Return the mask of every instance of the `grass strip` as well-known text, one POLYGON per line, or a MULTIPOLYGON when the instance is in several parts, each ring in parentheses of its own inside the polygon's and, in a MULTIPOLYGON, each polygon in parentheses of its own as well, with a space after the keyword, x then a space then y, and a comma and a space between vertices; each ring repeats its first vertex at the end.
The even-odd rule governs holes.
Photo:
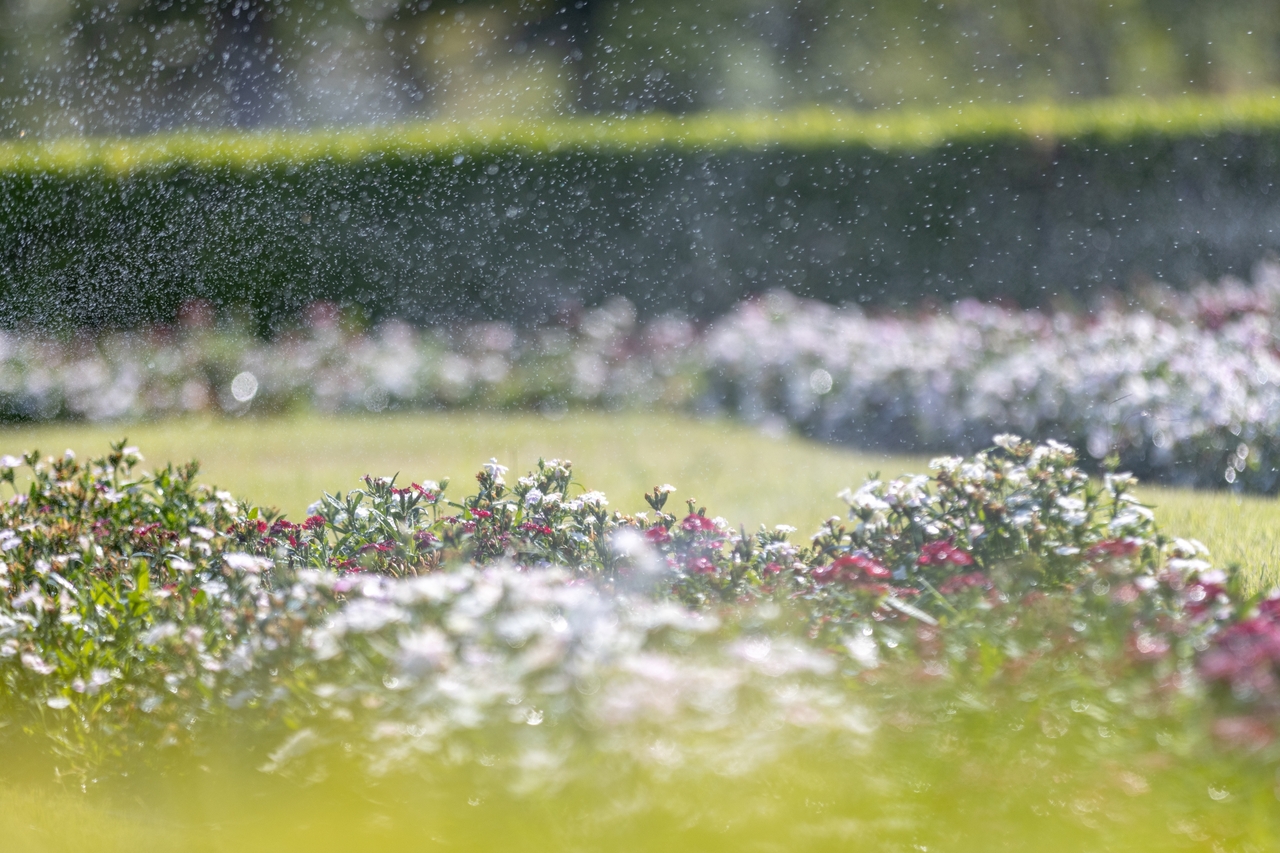
POLYGON ((204 169, 249 169, 360 162, 372 159, 517 154, 541 155, 574 151, 624 155, 662 149, 693 151, 789 149, 798 150, 856 147, 905 152, 1004 139, 1028 141, 1040 145, 1087 138, 1112 143, 1145 136, 1179 137, 1265 131, 1280 127, 1280 92, 1268 89, 1227 96, 1187 96, 1170 100, 1123 98, 1009 105, 976 103, 922 111, 907 108, 864 113, 815 107, 775 113, 711 112, 680 116, 657 114, 623 117, 577 117, 535 121, 499 118, 470 121, 436 121, 336 129, 241 131, 175 131, 128 138, 65 138, 43 141, 14 140, 0 144, 0 174, 103 172, 116 175, 184 167, 204 169))

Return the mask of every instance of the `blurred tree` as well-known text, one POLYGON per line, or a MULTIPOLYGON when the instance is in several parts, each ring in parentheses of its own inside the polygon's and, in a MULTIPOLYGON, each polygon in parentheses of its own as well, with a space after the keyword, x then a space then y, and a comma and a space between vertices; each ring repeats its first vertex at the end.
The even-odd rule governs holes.
POLYGON ((901 105, 1214 91, 1280 85, 1280 0, 694 0, 0 0, 0 134, 138 132, 179 125, 243 127, 399 120, 416 116, 543 115, 579 111, 685 111, 712 108, 776 109, 817 102, 867 109, 901 105))

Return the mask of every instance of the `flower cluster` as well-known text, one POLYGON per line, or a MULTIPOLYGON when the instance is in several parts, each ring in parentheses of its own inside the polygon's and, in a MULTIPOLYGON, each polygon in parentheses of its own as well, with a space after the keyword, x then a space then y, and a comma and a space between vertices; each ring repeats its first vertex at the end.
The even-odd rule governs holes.
POLYGON ((1130 492, 1132 478, 1114 474, 1096 482, 1080 472, 1071 449, 1000 436, 996 447, 967 459, 939 458, 931 473, 845 491, 848 519, 832 518, 809 541, 792 542, 790 528, 739 530, 691 502, 672 513, 670 484, 652 489, 646 513, 610 511, 606 497, 576 485, 569 461, 551 460, 515 480, 497 460, 483 466, 474 493, 452 501, 446 481, 408 484, 370 476, 354 492, 325 496, 297 523, 195 483, 195 466, 140 474, 136 449, 117 446, 102 459, 5 457, 0 472, 15 494, 0 509, 0 705, 9 738, 22 731, 42 733, 78 769, 121 751, 199 743, 206 732, 231 728, 269 743, 269 768, 283 770, 354 753, 375 773, 412 768, 419 762, 506 759, 516 784, 529 783, 585 743, 641 763, 653 760, 652 726, 665 732, 662 762, 767 761, 771 743, 745 734, 788 726, 789 737, 869 737, 883 715, 953 714, 957 695, 981 706, 1007 693, 1014 718, 1032 713, 1045 732, 1066 732, 1084 695, 1117 707, 1103 736, 1151 718, 1207 722, 1219 739, 1270 750, 1280 712, 1280 605, 1244 598, 1197 543, 1163 536, 1130 492), (890 681, 906 691, 870 689, 890 681))

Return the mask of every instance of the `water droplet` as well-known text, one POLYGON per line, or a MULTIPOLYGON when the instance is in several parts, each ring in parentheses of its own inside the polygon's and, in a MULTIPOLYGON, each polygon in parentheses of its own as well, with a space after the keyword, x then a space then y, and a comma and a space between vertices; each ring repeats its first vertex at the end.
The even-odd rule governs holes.
POLYGON ((231 392, 234 399, 239 402, 243 403, 251 401, 256 395, 259 388, 259 383, 257 378, 253 373, 245 371, 234 377, 231 383, 231 392))

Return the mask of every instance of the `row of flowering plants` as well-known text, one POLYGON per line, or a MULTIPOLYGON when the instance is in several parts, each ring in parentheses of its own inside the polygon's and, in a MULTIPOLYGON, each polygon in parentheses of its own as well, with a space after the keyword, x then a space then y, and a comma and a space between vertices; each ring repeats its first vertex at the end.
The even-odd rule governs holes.
POLYGON ((359 333, 343 325, 333 310, 317 305, 310 324, 266 342, 193 311, 188 325, 60 341, 15 331, 0 334, 0 418, 23 419, 76 418, 106 420, 208 410, 236 414, 302 407, 322 411, 486 407, 537 410, 555 418, 571 407, 664 407, 695 412, 726 412, 771 431, 793 429, 827 440, 904 450, 977 450, 996 432, 1012 429, 1039 440, 1056 439, 1080 448, 1098 471, 1110 455, 1141 476, 1181 484, 1275 493, 1280 488, 1280 267, 1261 265, 1253 285, 1229 280, 1188 293, 1151 288, 1135 304, 1103 303, 1088 313, 1045 312, 963 302, 944 310, 881 316, 773 292, 747 301, 705 328, 672 316, 640 323, 633 307, 620 298, 548 327, 521 330, 488 322, 447 331, 394 324, 359 333))
POLYGON ((570 462, 550 459, 519 479, 494 460, 481 470, 473 493, 454 500, 447 484, 368 477, 352 492, 325 496, 296 522, 197 483, 195 466, 144 473, 136 450, 119 445, 101 459, 3 457, 0 472, 15 494, 0 508, 0 738, 50 745, 65 771, 86 774, 119 759, 192 748, 227 730, 266 744, 265 768, 282 772, 355 755, 365 772, 383 773, 502 756, 517 785, 534 785, 539 774, 568 774, 584 744, 640 764, 653 759, 653 727, 665 733, 664 759, 706 766, 770 759, 772 731, 790 742, 874 738, 880 720, 910 726, 977 715, 1091 754, 1123 738, 1152 747, 1173 729, 1186 749, 1236 749, 1262 768, 1277 760, 1276 725, 1280 718, 1280 599, 1245 596, 1196 543, 1162 535, 1122 474, 1086 477, 1069 447, 1000 436, 995 447, 971 457, 936 459, 929 475, 866 484, 842 495, 850 510, 801 541, 786 527, 747 532, 658 486, 645 496, 650 509, 632 516, 610 509, 606 496, 577 486, 570 462))

